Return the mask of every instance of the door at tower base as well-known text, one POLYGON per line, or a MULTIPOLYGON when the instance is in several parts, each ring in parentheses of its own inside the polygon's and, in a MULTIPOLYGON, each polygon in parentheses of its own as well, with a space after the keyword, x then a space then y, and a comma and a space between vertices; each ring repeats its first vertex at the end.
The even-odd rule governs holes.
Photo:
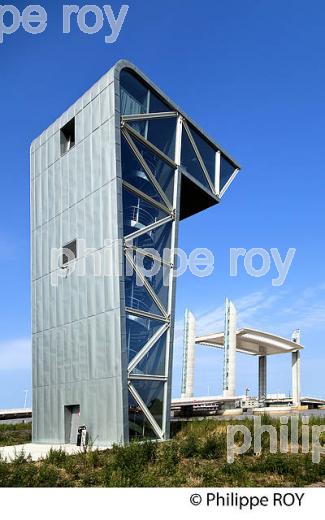
POLYGON ((85 425, 91 444, 103 446, 145 438, 166 439, 169 435, 173 330, 175 310, 175 250, 177 246, 179 220, 219 203, 221 187, 230 183, 239 170, 236 163, 135 67, 127 62, 118 62, 108 73, 38 138, 31 145, 32 350, 33 354, 33 441, 45 443, 74 442, 76 429, 85 425))
POLYGON ((79 425, 80 409, 80 405, 70 405, 65 407, 65 443, 70 444, 75 444, 77 440, 77 434, 79 425))

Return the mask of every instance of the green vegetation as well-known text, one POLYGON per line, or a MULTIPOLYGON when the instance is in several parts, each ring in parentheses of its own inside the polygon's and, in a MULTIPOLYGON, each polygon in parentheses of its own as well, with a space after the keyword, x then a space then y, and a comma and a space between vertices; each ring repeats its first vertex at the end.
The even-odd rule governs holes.
MULTIPOLYGON (((17 454, 11 465, 0 459, 0 486, 16 487, 20 486, 41 487, 146 487, 211 486, 215 487, 286 486, 304 486, 325 480, 325 457, 317 464, 312 463, 311 454, 269 453, 268 434, 263 434, 262 442, 263 452, 255 456, 252 448, 245 454, 237 456, 232 464, 227 463, 226 455, 227 451, 226 437, 227 425, 239 423, 235 420, 225 421, 204 420, 173 424, 173 440, 166 442, 154 442, 132 443, 125 447, 115 446, 110 450, 99 451, 94 449, 75 455, 68 455, 62 450, 51 450, 46 458, 38 462, 31 462, 22 452, 17 454)), ((9 430, 0 428, 1 433, 7 431, 7 438, 13 445, 17 431, 25 431, 26 439, 30 433, 26 425, 20 425, 9 430)), ((262 420, 263 424, 273 424, 279 433, 280 420, 264 416, 262 420)), ((253 431, 253 421, 248 419, 239 422, 253 431)), ((310 425, 322 424, 322 418, 310 417, 310 425)), ((236 441, 241 442, 241 434, 237 434, 236 441)), ((302 432, 300 422, 299 427, 299 439, 302 432)))
POLYGON ((6 446, 31 442, 31 427, 32 429, 31 423, 21 423, 19 424, 4 424, 0 425, 0 446, 6 446))

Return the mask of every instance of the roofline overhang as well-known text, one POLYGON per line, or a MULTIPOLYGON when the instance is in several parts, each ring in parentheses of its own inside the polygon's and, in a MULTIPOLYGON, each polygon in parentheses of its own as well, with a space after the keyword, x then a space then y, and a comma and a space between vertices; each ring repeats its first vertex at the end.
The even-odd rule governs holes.
MULTIPOLYGON (((95 82, 95 86, 98 83, 110 73, 112 73, 115 82, 119 82, 120 73, 124 69, 128 69, 132 71, 161 97, 172 109, 172 110, 177 112, 189 122, 208 142, 216 151, 220 151, 233 165, 235 169, 234 173, 230 178, 221 193, 222 194, 233 181, 241 167, 237 161, 215 141, 176 104, 136 66, 131 62, 122 58, 116 62, 110 69, 95 82)), ((38 139, 50 129, 64 114, 68 112, 70 108, 80 101, 87 92, 89 92, 92 87, 86 91, 60 115, 51 124, 44 128, 38 136, 32 140, 30 147, 30 152, 35 151, 35 145, 38 139)))
POLYGON ((177 112, 189 122, 191 126, 201 134, 216 151, 220 151, 234 166, 237 170, 241 170, 241 167, 237 161, 215 141, 196 123, 172 100, 149 78, 136 66, 131 62, 124 59, 120 59, 112 68, 114 71, 115 80, 119 81, 120 72, 124 69, 128 69, 132 71, 143 81, 151 88, 170 106, 172 110, 177 112))
MULTIPOLYGON (((303 350, 304 347, 300 344, 294 342, 284 337, 267 332, 249 328, 241 328, 236 331, 236 337, 244 337, 247 341, 257 345, 278 349, 280 351, 271 353, 264 355, 271 355, 283 353, 288 353, 299 350, 303 350), (265 341, 263 344, 263 338, 265 341)), ((224 332, 218 332, 203 336, 196 337, 195 342, 197 344, 204 345, 215 348, 223 348, 224 332), (214 342, 219 339, 219 343, 214 342)), ((237 352, 254 355, 260 355, 242 347, 236 347, 237 352)))

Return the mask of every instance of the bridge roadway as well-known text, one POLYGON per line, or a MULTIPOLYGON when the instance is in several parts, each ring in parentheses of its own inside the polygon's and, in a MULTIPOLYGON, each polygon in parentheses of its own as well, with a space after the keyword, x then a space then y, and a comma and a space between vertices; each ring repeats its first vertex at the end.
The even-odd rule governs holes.
MULTIPOLYGON (((258 408, 258 402, 256 398, 249 398, 247 399, 243 396, 239 396, 231 398, 226 398, 222 396, 196 397, 189 399, 173 399, 171 405, 171 409, 172 417, 203 416, 214 415, 229 410, 244 409, 248 409, 252 410, 258 408), (247 401, 251 401, 248 407, 247 405, 247 401)), ((301 398, 301 405, 306 406, 310 409, 319 409, 325 407, 325 399, 314 398, 308 396, 301 398)), ((283 398, 270 398, 265 400, 265 407, 288 406, 292 405, 292 397, 285 397, 283 398)))
MULTIPOLYGON (((244 397, 240 396, 232 398, 227 398, 220 396, 210 396, 208 397, 200 397, 188 399, 176 399, 172 400, 171 407, 172 416, 185 415, 210 415, 221 411, 247 407, 244 403, 244 397)), ((20 422, 24 420, 32 420, 32 408, 17 408, 15 409, 0 409, 0 423, 20 422)), ((325 407, 325 399, 315 398, 307 396, 301 399, 301 406, 308 406, 308 409, 317 409, 325 407)), ((271 406, 290 406, 292 403, 292 397, 283 397, 279 398, 268 398, 265 403, 266 407, 271 406)), ((255 398, 249 398, 251 401, 255 398)), ((249 408, 255 408, 251 406, 249 408)))
POLYGON ((14 422, 12 423, 22 422, 26 420, 30 421, 32 417, 32 409, 30 408, 17 408, 15 409, 0 409, 0 424, 3 423, 9 423, 14 422))

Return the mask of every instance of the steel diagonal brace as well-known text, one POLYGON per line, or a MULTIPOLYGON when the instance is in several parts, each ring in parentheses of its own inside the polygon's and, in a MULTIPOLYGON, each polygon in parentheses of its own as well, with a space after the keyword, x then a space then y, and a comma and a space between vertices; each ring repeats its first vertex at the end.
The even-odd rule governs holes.
MULTIPOLYGON (((148 177, 152 183, 170 211, 174 210, 173 209, 171 204, 151 170, 135 144, 133 140, 124 126, 122 129, 122 133, 131 149, 143 168, 148 177)), ((130 128, 132 127, 127 127, 130 128)))
POLYGON ((171 325, 168 323, 166 323, 161 327, 156 332, 136 355, 131 361, 128 366, 128 371, 131 372, 145 356, 151 349, 160 338, 168 329, 171 325))
POLYGON ((208 183, 213 194, 216 194, 215 187, 214 187, 201 155, 196 144, 189 128, 186 121, 184 119, 183 124, 183 128, 184 126, 185 130, 193 148, 204 174, 208 183))
POLYGON ((130 254, 129 250, 125 249, 125 255, 127 259, 132 266, 137 276, 140 280, 147 291, 154 301, 164 317, 167 317, 167 312, 166 310, 160 301, 158 297, 145 277, 138 268, 136 264, 135 264, 133 260, 133 256, 130 254))
POLYGON ((160 439, 164 439, 164 435, 162 429, 161 429, 152 415, 144 402, 130 381, 128 385, 129 386, 129 390, 132 395, 138 404, 157 435, 160 439))

